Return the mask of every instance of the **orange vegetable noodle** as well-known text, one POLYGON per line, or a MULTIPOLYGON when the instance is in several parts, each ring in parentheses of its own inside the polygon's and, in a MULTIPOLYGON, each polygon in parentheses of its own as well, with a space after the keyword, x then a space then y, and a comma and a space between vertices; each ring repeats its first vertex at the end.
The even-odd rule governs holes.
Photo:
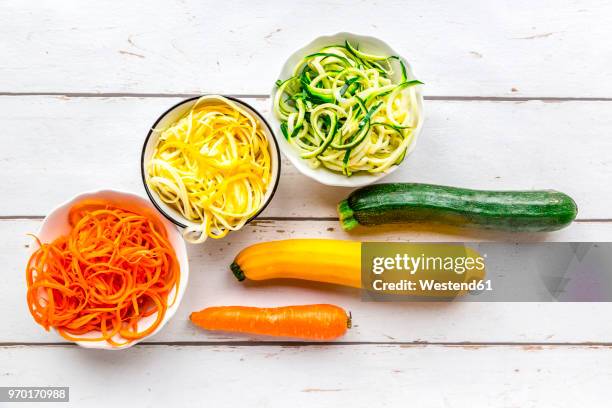
POLYGON ((46 329, 55 328, 61 336, 70 341, 105 341, 114 346, 121 346, 146 336, 154 331, 162 321, 168 308, 168 299, 173 292, 175 300, 180 280, 180 267, 163 225, 156 216, 119 208, 100 201, 86 201, 72 207, 69 214, 70 232, 49 243, 42 243, 36 238, 40 246, 29 259, 26 272, 28 306, 35 321, 46 329), (153 323, 145 328, 139 328, 139 320, 156 314, 153 323), (91 332, 98 333, 92 337, 91 332))

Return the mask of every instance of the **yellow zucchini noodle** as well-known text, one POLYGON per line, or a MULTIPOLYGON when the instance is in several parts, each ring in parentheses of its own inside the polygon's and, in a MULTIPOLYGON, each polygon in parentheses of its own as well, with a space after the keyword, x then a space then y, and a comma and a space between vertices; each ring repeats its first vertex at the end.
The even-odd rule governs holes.
POLYGON ((207 237, 222 238, 230 231, 239 230, 264 204, 264 199, 271 177, 271 160, 267 137, 257 119, 250 113, 229 99, 219 96, 198 99, 190 111, 162 131, 151 158, 146 167, 148 185, 162 201, 182 214, 184 218, 196 224, 187 227, 183 234, 189 242, 198 243, 205 241, 207 237))

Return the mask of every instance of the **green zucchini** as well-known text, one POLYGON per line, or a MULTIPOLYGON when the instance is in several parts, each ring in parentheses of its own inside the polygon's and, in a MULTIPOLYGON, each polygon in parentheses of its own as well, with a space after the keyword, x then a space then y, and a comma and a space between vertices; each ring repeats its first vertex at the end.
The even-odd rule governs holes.
POLYGON ((338 211, 342 228, 348 231, 359 225, 367 226, 400 223, 431 223, 474 228, 534 232, 558 230, 568 225, 575 219, 577 212, 576 203, 566 194, 552 190, 526 191, 487 191, 426 184, 408 183, 390 183, 373 185, 356 190, 338 204, 338 211))

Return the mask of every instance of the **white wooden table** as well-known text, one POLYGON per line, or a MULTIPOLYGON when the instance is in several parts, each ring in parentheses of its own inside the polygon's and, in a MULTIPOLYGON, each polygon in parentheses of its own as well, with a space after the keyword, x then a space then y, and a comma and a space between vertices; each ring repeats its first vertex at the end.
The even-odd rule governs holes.
POLYGON ((612 3, 605 1, 366 1, 235 1, 160 0, 141 2, 1 0, 0 5, 0 165, 3 184, 0 206, 0 311, 0 385, 71 386, 71 406, 257 406, 452 407, 601 406, 612 397, 612 303, 492 303, 433 304, 363 303, 356 291, 306 284, 238 284, 226 268, 238 250, 253 242, 294 237, 330 237, 360 240, 467 241, 495 240, 608 241, 612 238, 612 46, 612 3), (260 218, 226 240, 190 247, 191 277, 183 303, 172 321, 150 341, 123 352, 100 352, 81 349, 38 327, 29 315, 25 300, 24 268, 30 240, 25 234, 36 231, 48 210, 79 192, 100 188, 113 188, 143 193, 139 173, 139 150, 149 127, 162 111, 185 96, 215 92, 239 96, 270 116, 268 93, 286 56, 318 35, 347 30, 383 38, 410 60, 418 77, 426 83, 426 124, 414 154, 387 181, 415 181, 494 189, 556 188, 574 196, 580 208, 579 220, 566 230, 541 236, 482 234, 424 228, 363 230, 349 235, 339 229, 334 206, 347 190, 325 187, 308 180, 284 161, 280 186, 271 205, 260 218), (221 304, 275 305, 331 302, 352 310, 356 325, 344 339, 330 346, 277 343, 258 338, 209 334, 195 328, 186 319, 190 311, 221 304))

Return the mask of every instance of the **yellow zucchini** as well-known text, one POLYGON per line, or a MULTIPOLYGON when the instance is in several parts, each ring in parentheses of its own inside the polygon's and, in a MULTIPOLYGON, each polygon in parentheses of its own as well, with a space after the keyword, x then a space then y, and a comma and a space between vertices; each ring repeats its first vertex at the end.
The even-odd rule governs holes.
MULTIPOLYGON (((335 284, 362 289, 361 268, 362 256, 361 251, 362 243, 353 241, 326 239, 291 239, 289 240, 265 242, 256 244, 243 249, 236 257, 230 268, 237 279, 241 281, 247 279, 256 281, 274 279, 297 279, 335 284)), ((420 273, 416 275, 406 274, 406 279, 417 280, 423 278, 439 282, 465 282, 480 281, 484 279, 485 273, 484 269, 468 271, 462 274, 453 273, 440 269, 420 273)), ((411 292, 412 296, 435 297, 452 297, 465 294, 466 290, 447 290, 439 291, 421 288, 411 292)), ((371 290, 370 283, 366 281, 366 290, 371 290)))
POLYGON ((314 239, 290 239, 292 240, 275 241, 259 243, 246 248, 239 253, 230 267, 237 279, 241 281, 247 278, 251 280, 264 280, 280 278, 298 279, 329 283, 359 288, 361 287, 361 246, 360 242, 338 240, 314 239))

